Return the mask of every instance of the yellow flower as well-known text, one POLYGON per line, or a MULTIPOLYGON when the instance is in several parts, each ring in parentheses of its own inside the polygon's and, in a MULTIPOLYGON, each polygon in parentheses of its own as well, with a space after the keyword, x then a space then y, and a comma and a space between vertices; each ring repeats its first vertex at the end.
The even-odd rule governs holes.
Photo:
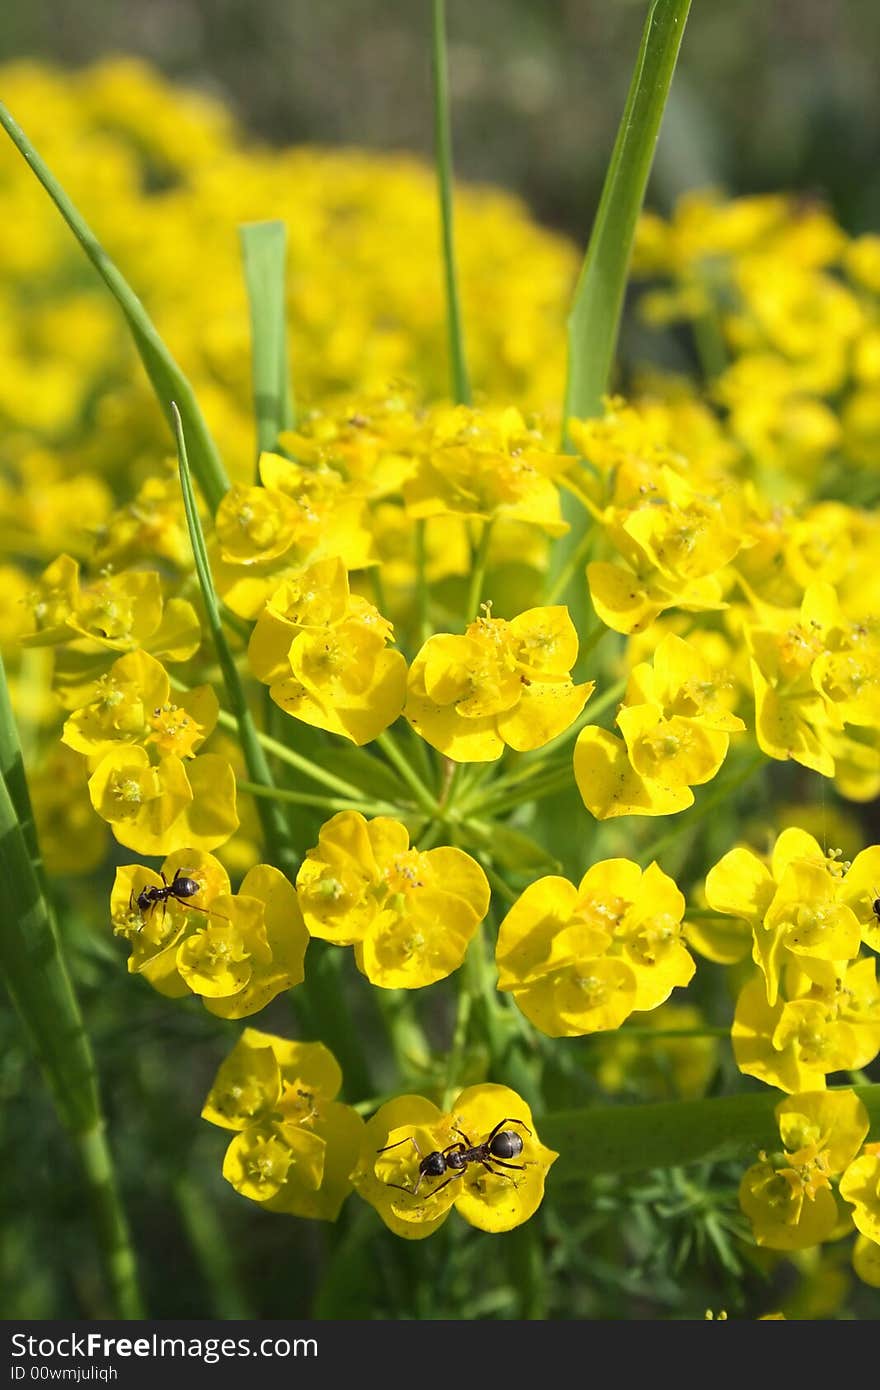
POLYGON ((386 648, 394 633, 391 625, 366 598, 350 594, 347 573, 341 559, 320 560, 280 586, 269 600, 254 629, 249 646, 249 661, 256 676, 270 685, 270 696, 281 709, 309 724, 337 733, 360 745, 370 742, 400 715, 405 701, 406 667, 402 654, 386 648))
POLYGON ((650 1010, 661 1004, 676 986, 686 985, 694 973, 694 962, 680 940, 684 898, 671 880, 654 863, 645 871, 626 859, 599 862, 587 871, 577 888, 564 878, 546 877, 529 886, 501 923, 496 953, 500 991, 511 991, 518 1006, 535 1026, 551 1036, 573 1036, 617 1028, 633 1010, 650 1010))
POLYGON ((210 851, 228 840, 238 826, 235 776, 229 763, 216 754, 201 755, 185 765, 175 753, 162 756, 157 766, 152 766, 147 751, 141 746, 125 744, 113 748, 100 759, 88 783, 93 808, 110 826, 119 843, 146 855, 169 854, 187 845, 210 851))
POLYGON ((387 988, 418 988, 448 976, 461 965, 470 941, 488 909, 491 890, 481 867, 460 849, 442 847, 422 852, 409 847, 409 834, 402 824, 384 816, 368 821, 358 812, 340 812, 321 828, 318 846, 307 853, 297 877, 297 889, 304 920, 311 934, 341 945, 354 945, 358 966, 374 984, 387 988))
POLYGON ((850 1163, 840 1182, 840 1191, 843 1198, 854 1207, 853 1220, 860 1233, 869 1240, 880 1245, 880 1144, 865 1145, 864 1152, 850 1163))
POLYGON ((169 678, 161 664, 144 651, 137 651, 115 661, 108 672, 88 689, 88 700, 69 717, 64 726, 62 741, 77 752, 87 755, 94 762, 121 742, 154 746, 160 755, 174 755, 182 759, 191 758, 216 726, 219 705, 211 686, 201 686, 171 699, 169 678))
POLYGON ((353 1180, 361 1196, 376 1208, 386 1225, 397 1234, 409 1239, 423 1239, 442 1224, 453 1205, 467 1222, 487 1232, 509 1231, 529 1219, 542 1201, 547 1171, 558 1156, 539 1142, 529 1108, 515 1092, 505 1086, 482 1084, 461 1091, 447 1115, 420 1096, 401 1096, 383 1106, 367 1123, 353 1180), (465 1153, 475 1147, 493 1145, 465 1163, 465 1153))
POLYGON ((854 959, 859 953, 861 938, 859 920, 845 899, 839 865, 823 853, 814 837, 794 826, 783 831, 776 840, 769 867, 755 854, 742 847, 730 851, 709 872, 706 879, 706 900, 715 911, 739 917, 748 923, 753 935, 752 953, 765 978, 768 1004, 776 1004, 782 970, 789 962, 800 963, 807 970, 812 961, 814 978, 817 962, 827 963, 823 978, 832 983, 835 977, 834 963, 854 959))
POLYGON ((577 717, 595 687, 593 682, 574 685, 569 673, 577 658, 578 638, 565 606, 530 609, 509 621, 484 616, 469 625, 465 635, 438 634, 427 640, 411 666, 405 717, 426 741, 457 762, 491 761, 500 756, 505 744, 521 752, 541 747, 562 732, 577 717))
POLYGON ((364 1125, 356 1111, 336 1100, 343 1078, 334 1057, 322 1043, 297 1043, 248 1027, 220 1068, 201 1112, 206 1121, 235 1132, 223 1162, 223 1175, 237 1191, 271 1211, 334 1221, 352 1185, 349 1175, 358 1155, 364 1125))
POLYGON ((166 660, 179 661, 190 659, 201 643, 201 630, 193 605, 177 597, 163 601, 160 574, 154 570, 131 570, 101 578, 84 587, 80 584, 78 563, 64 554, 46 568, 31 599, 36 631, 22 639, 24 645, 35 646, 87 640, 91 649, 126 651, 141 647, 166 660))
POLYGON ((759 976, 746 983, 738 998, 731 1034, 736 1061, 741 1071, 788 1092, 824 1089, 826 1075, 834 1071, 859 1069, 871 1063, 880 1048, 880 998, 873 975, 873 962, 859 962, 848 967, 841 961, 836 967, 838 974, 833 984, 825 987, 794 970, 788 999, 779 997, 773 1005, 768 1004, 764 980, 759 976))
POLYGON ((625 563, 597 561, 587 566, 587 578, 597 616, 612 629, 624 633, 639 632, 670 606, 696 611, 725 608, 720 573, 744 544, 744 510, 736 490, 717 486, 695 487, 668 466, 657 470, 648 485, 641 487, 635 505, 608 508, 603 517, 607 535, 625 563))
POLYGON ((501 410, 478 410, 462 405, 435 407, 428 417, 414 475, 403 482, 403 495, 409 515, 416 519, 451 514, 488 521, 498 519, 516 520, 539 526, 548 535, 559 536, 569 529, 562 517, 558 493, 552 478, 568 468, 570 459, 550 449, 537 428, 527 425, 519 410, 511 407, 501 410))
POLYGON ((140 865, 119 868, 110 901, 115 932, 127 938, 132 947, 128 971, 143 974, 160 993, 179 998, 191 992, 203 998, 207 1010, 223 1018, 242 1018, 256 1013, 280 993, 302 982, 308 935, 298 907, 294 888, 278 870, 268 865, 255 865, 244 878, 238 894, 232 895, 226 870, 211 855, 189 847, 167 857, 160 875, 140 865), (200 885, 198 893, 173 893, 175 875, 200 885), (145 889, 147 894, 144 907, 139 905, 145 889))
POLYGON ((595 726, 588 726, 579 734, 574 753, 574 775, 584 803, 594 816, 602 820, 628 814, 657 815, 672 814, 693 804, 691 788, 714 777, 727 755, 730 733, 744 730, 744 723, 730 711, 725 677, 712 669, 695 648, 672 632, 657 645, 653 666, 641 662, 630 673, 625 699, 616 717, 623 739, 595 726))
POLYGON ((864 1106, 851 1090, 846 1091, 799 1093, 780 1103, 775 1110, 785 1153, 771 1162, 766 1156, 746 1172, 740 1186, 740 1204, 751 1222, 757 1243, 778 1250, 802 1250, 830 1238, 838 1224, 838 1212, 830 1181, 840 1175, 857 1153, 868 1131, 869 1121, 864 1106))

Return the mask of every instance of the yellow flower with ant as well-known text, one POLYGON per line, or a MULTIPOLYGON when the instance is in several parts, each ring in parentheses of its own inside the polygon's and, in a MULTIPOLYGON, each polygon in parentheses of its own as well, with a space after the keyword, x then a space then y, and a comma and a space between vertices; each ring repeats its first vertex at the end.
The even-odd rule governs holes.
POLYGON ((359 1194, 375 1208, 387 1226, 395 1233, 409 1239, 424 1239, 443 1224, 453 1206, 468 1223, 488 1232, 509 1231, 531 1218, 543 1199, 546 1175, 558 1155, 540 1142, 529 1107, 516 1092, 505 1086, 485 1083, 462 1090, 446 1113, 420 1095, 401 1096, 383 1105, 367 1123, 353 1180, 359 1194))
POLYGON ((596 686, 592 681, 575 684, 570 674, 578 655, 578 635, 564 605, 530 609, 509 620, 491 618, 491 607, 484 605, 484 614, 469 625, 464 635, 437 634, 427 640, 410 667, 405 717, 423 739, 455 762, 480 762, 498 759, 506 746, 521 752, 540 748, 566 729, 577 718, 596 686))
POLYGON ((372 983, 384 988, 418 989, 444 978, 460 967, 470 942, 489 908, 490 890, 484 871, 470 855, 455 847, 439 847, 423 851, 411 847, 407 827, 390 817, 367 819, 358 812, 340 812, 322 826, 317 847, 308 850, 297 877, 297 895, 309 933, 338 945, 354 945, 357 965, 372 983))
POLYGON ((109 904, 115 933, 130 942, 129 972, 143 975, 158 992, 176 999, 195 993, 211 1013, 224 1018, 243 1018, 258 1012, 278 994, 302 982, 308 937, 293 886, 277 868, 264 864, 255 865, 246 874, 237 893, 231 891, 228 874, 218 860, 204 851, 189 847, 167 856, 158 873, 140 864, 118 868, 109 904))

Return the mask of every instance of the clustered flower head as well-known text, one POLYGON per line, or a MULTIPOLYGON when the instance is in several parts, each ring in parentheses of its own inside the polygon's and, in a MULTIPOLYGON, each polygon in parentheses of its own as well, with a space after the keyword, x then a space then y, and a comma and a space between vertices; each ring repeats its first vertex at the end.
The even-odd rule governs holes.
POLYGON ((358 1156, 364 1124, 356 1111, 336 1099, 343 1079, 337 1060, 323 1044, 294 1042, 248 1027, 218 1071, 201 1113, 205 1120, 234 1133, 223 1162, 223 1175, 236 1191, 270 1211, 334 1221, 351 1187, 350 1173, 358 1156))
POLYGON ((485 614, 470 624, 464 635, 438 634, 428 639, 411 666, 405 714, 410 724, 426 741, 458 763, 498 759, 506 746, 522 752, 542 747, 572 724, 595 688, 595 682, 573 683, 570 673, 578 654, 578 635, 565 607, 531 608, 508 621, 485 614))
POLYGON ((358 966, 371 982, 385 988, 419 988, 446 977, 461 965, 470 942, 489 908, 490 888, 483 869, 470 855, 455 847, 440 847, 423 851, 411 847, 406 827, 388 816, 368 821, 358 812, 341 812, 323 826, 317 847, 308 851, 297 878, 298 898, 309 933, 339 945, 353 945, 358 966))
POLYGON ((739 1199, 759 1245, 782 1251, 802 1250, 839 1237, 855 1227, 859 1234, 852 1257, 856 1270, 867 1283, 878 1285, 878 1251, 880 1247, 880 1144, 864 1142, 869 1132, 869 1117, 863 1104, 851 1089, 833 1091, 801 1092, 785 1099, 775 1108, 783 1152, 760 1155, 760 1161, 747 1170, 740 1183, 739 1199))
POLYGON ((535 1026, 551 1036, 573 1036, 618 1028, 633 1011, 653 1010, 665 1001, 675 987, 687 985, 695 970, 694 962, 681 939, 681 923, 686 901, 672 880, 653 862, 644 872, 631 860, 619 859, 595 863, 576 886, 560 877, 542 878, 527 888, 502 921, 497 942, 498 989, 511 992, 517 1005, 535 1026))
POLYGON ((749 928, 752 956, 760 971, 740 989, 732 1031, 734 1050, 740 1070, 789 1092, 823 1089, 828 1073, 867 1066, 880 1050, 880 987, 877 983, 875 957, 860 955, 862 942, 876 943, 878 922, 873 910, 876 892, 868 882, 880 862, 880 849, 875 846, 861 852, 850 865, 823 853, 814 836, 792 827, 779 835, 768 863, 742 846, 729 852, 708 872, 705 898, 715 911, 740 918, 749 928))

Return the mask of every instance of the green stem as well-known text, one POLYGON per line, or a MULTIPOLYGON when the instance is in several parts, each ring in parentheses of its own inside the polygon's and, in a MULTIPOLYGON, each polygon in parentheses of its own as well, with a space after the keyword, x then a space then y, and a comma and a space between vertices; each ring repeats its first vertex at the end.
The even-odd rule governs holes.
POLYGON ((416 578, 416 607, 418 622, 417 640, 420 648, 430 635, 430 595, 427 580, 426 521, 419 518, 415 524, 416 578))
POLYGON ((419 777, 397 745, 392 735, 387 730, 377 737, 376 742, 406 785, 412 792, 420 809, 428 816, 432 818, 438 814, 438 803, 419 777))
MULTIPOLYGON (((684 1166, 691 1163, 736 1160, 750 1163, 760 1149, 778 1148, 779 1136, 774 1112, 782 1097, 774 1089, 713 1099, 595 1107, 550 1114, 535 1120, 541 1140, 560 1152, 551 1172, 550 1183, 580 1184, 593 1175, 603 1173, 627 1175, 660 1168, 684 1166)), ((853 1088, 867 1108, 874 1135, 880 1128, 880 1083, 853 1088)))
POLYGON ((173 427, 171 402, 176 401, 192 447, 194 473, 213 513, 230 486, 218 451, 190 384, 160 337, 143 305, 99 242, 93 232, 4 105, 0 102, 0 123, 51 199, 121 309, 163 412, 173 427))
MULTIPOLYGON (((637 59, 568 321, 568 366, 563 411, 563 446, 573 453, 567 422, 573 417, 587 418, 600 415, 614 360, 635 229, 643 201, 660 126, 691 0, 651 0, 637 59)), ((563 498, 563 514, 572 527, 556 546, 551 565, 555 575, 568 567, 570 555, 580 547, 584 522, 582 505, 566 493, 563 498)), ((568 582, 566 597, 579 627, 587 616, 587 595, 568 582)))
POLYGON ((73 1136, 85 1173, 94 1217, 119 1317, 127 1319, 140 1319, 145 1316, 138 1285, 136 1264, 126 1220, 117 1189, 112 1161, 102 1120, 98 1120, 94 1126, 73 1136))
POLYGON ((551 585, 545 601, 547 605, 555 604, 568 589, 577 572, 586 567, 586 562, 594 542, 594 527, 589 525, 563 564, 551 585))
POLYGON ((477 618, 481 600, 493 528, 491 519, 483 523, 480 540, 472 559, 471 575, 466 608, 466 620, 469 624, 477 618))
MULTIPOLYGON (((265 752, 292 767, 312 780, 345 797, 356 800, 365 798, 367 794, 362 788, 325 770, 311 760, 291 749, 285 744, 257 729, 256 734, 258 741, 265 752)), ((218 725, 235 732, 238 728, 236 716, 222 709, 218 716, 218 725)), ((172 679, 172 683, 176 689, 183 690, 189 688, 172 679)))
POLYGON ((376 800, 354 800, 346 798, 334 798, 319 794, 302 793, 278 787, 270 788, 260 784, 239 779, 237 783, 239 790, 254 796, 272 798, 278 801, 298 805, 313 806, 334 813, 341 811, 358 811, 365 815, 398 815, 399 808, 388 802, 376 800))
POLYGON ((187 1176, 181 1176, 173 1183, 173 1191, 179 1213, 204 1280, 211 1294, 213 1315, 225 1320, 252 1319, 256 1314, 242 1285, 233 1252, 216 1205, 206 1195, 197 1182, 187 1176))
POLYGON ((435 155, 440 206, 449 350, 450 354, 452 394, 456 402, 470 405, 471 391, 466 362, 456 266, 454 239, 452 148, 449 102, 445 14, 445 0, 433 0, 432 29, 432 72, 434 103, 435 155))

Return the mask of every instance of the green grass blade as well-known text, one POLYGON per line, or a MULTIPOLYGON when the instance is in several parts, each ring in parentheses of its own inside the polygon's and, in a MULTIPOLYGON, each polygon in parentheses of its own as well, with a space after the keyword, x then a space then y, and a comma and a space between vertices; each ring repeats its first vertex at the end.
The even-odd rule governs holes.
POLYGON ((602 396, 607 389, 617 341, 633 240, 691 0, 651 0, 638 57, 569 318, 569 350, 564 419, 593 416, 601 411, 602 396))
MULTIPOLYGON (((664 1102, 639 1105, 602 1106, 547 1115, 535 1121, 542 1140, 561 1154, 552 1171, 552 1180, 575 1184, 599 1173, 630 1174, 699 1162, 731 1160, 755 1162, 758 1150, 779 1147, 779 1135, 774 1112, 783 1095, 772 1089, 714 1099, 664 1102)), ((873 1138, 880 1132, 880 1084, 853 1087, 868 1111, 873 1138)))
POLYGON ((0 123, 54 203, 90 261, 115 299, 125 318, 163 413, 172 425, 169 401, 177 400, 192 449, 193 471, 213 512, 230 486, 222 461, 190 384, 159 335, 143 305, 52 173, 4 105, 0 102, 0 123))
MULTIPOLYGON (((143 1316, 133 1251, 117 1188, 102 1115, 94 1059, 72 982, 67 970, 50 907, 37 872, 32 845, 26 837, 7 780, 0 777, 0 881, 4 883, 5 905, 0 924, 0 974, 38 1059, 60 1119, 70 1133, 82 1161, 91 1205, 117 1316, 130 1319, 143 1316)), ((0 745, 5 766, 11 756, 15 782, 20 766, 17 735, 10 718, 5 679, 0 671, 0 745)), ((20 781, 27 793, 22 769, 20 781)))
POLYGON ((252 381, 258 452, 275 449, 280 431, 293 427, 295 414, 289 374, 286 332, 285 270, 286 248, 286 230, 283 222, 277 220, 243 224, 239 229, 251 324, 252 381))
POLYGON ((2 655, 0 655, 0 773, 5 783, 36 874, 45 892, 43 864, 26 777, 23 757, 14 716, 11 705, 8 685, 2 655))
POLYGON ((441 217, 441 225, 452 394, 457 403, 471 404, 471 387, 466 362, 454 243, 452 143, 449 99, 445 12, 445 0, 433 0, 432 31, 432 67, 435 137, 435 156, 441 217))

